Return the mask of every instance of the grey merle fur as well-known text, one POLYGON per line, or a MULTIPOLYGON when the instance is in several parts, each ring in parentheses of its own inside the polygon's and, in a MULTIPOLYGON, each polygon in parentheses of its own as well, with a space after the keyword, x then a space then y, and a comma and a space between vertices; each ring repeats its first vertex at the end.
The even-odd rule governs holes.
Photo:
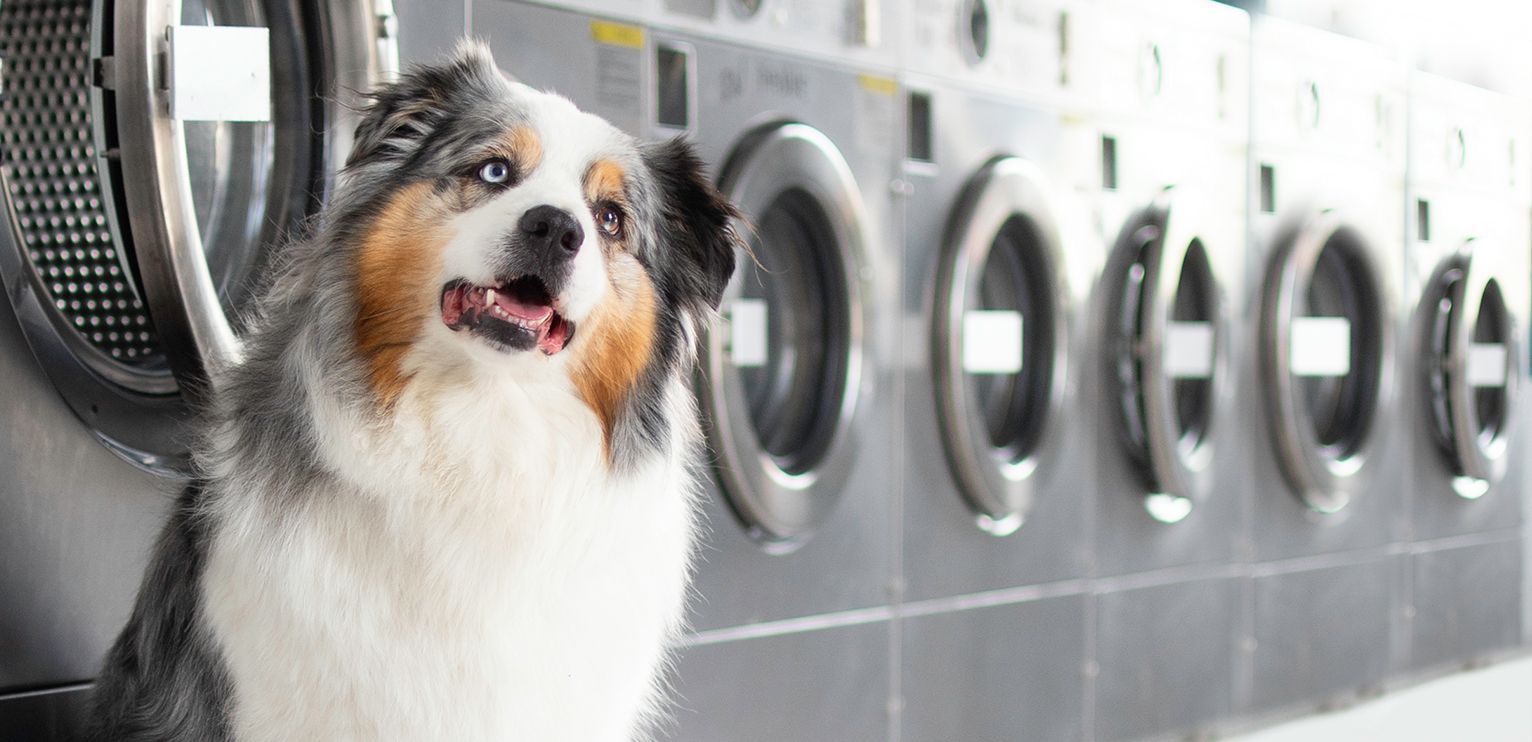
MULTIPOLYGON (((332 496, 349 488, 318 459, 309 399, 322 394, 348 407, 380 414, 352 342, 356 310, 353 259, 364 233, 396 192, 424 179, 443 189, 479 165, 472 155, 486 138, 500 134, 526 117, 506 98, 506 82, 482 47, 467 45, 446 63, 417 69, 375 93, 358 129, 340 188, 307 237, 288 246, 268 274, 244 344, 244 362, 223 374, 203 423, 205 432, 223 431, 218 448, 206 434, 193 452, 200 480, 182 493, 154 552, 130 620, 111 650, 96 686, 91 739, 106 741, 190 740, 219 742, 230 738, 229 715, 233 688, 203 615, 202 569, 218 529, 218 503, 236 502, 276 520, 292 516, 308 498, 332 496), (304 374, 321 368, 323 383, 315 389, 304 374)), ((621 470, 664 448, 671 430, 663 403, 667 381, 688 373, 696 349, 687 346, 717 306, 734 266, 734 207, 716 192, 688 143, 673 141, 635 146, 628 167, 631 187, 628 246, 652 277, 659 306, 653 357, 625 404, 612 441, 612 466, 621 470)))

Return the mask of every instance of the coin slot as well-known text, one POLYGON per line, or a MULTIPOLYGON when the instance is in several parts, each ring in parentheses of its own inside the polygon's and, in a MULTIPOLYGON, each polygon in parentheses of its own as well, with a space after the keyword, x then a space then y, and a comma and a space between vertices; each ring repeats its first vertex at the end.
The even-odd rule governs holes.
POLYGON ((1118 186, 1117 145, 1115 137, 1103 135, 1101 141, 1101 176, 1102 188, 1106 190, 1116 190, 1118 186))
POLYGON ((691 107, 691 75, 689 54, 684 50, 670 45, 660 45, 656 52, 656 120, 659 125, 679 129, 688 129, 691 125, 690 111, 691 107))
POLYGON ((1262 213, 1272 214, 1276 212, 1275 189, 1275 178, 1274 167, 1268 164, 1261 164, 1259 170, 1259 206, 1262 213))
POLYGON ((909 159, 924 162, 932 162, 934 157, 933 148, 933 122, 931 97, 929 93, 913 91, 908 94, 908 112, 909 124, 907 146, 907 155, 909 159))
POLYGON ((1430 203, 1424 199, 1418 199, 1416 204, 1415 215, 1417 240, 1428 243, 1431 239, 1431 224, 1430 203))

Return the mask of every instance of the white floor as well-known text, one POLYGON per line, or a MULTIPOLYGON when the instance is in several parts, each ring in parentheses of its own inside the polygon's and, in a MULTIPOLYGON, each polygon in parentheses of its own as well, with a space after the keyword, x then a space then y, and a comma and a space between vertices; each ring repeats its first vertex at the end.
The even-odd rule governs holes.
POLYGON ((1445 740, 1471 740, 1475 742, 1527 742, 1532 739, 1532 656, 1434 680, 1419 686, 1403 689, 1351 708, 1292 721, 1233 739, 1243 742, 1434 742, 1445 740))

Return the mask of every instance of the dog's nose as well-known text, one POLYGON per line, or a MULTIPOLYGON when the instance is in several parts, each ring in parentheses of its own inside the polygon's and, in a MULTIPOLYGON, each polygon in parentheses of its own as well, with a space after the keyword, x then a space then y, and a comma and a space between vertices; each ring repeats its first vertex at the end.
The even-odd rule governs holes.
POLYGON ((520 220, 519 227, 529 246, 552 257, 562 257, 572 255, 578 251, 583 241, 583 229, 576 218, 567 211, 550 205, 541 205, 528 210, 520 220))

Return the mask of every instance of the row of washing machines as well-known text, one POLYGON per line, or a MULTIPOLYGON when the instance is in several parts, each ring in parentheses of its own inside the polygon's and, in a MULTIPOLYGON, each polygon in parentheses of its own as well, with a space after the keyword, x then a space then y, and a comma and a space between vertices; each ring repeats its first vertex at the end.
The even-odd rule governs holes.
POLYGON ((699 385, 715 477, 670 738, 682 740, 863 740, 1122 739, 1219 731, 1380 691, 1396 681, 1512 651, 1532 639, 1522 433, 1532 261, 1532 102, 1416 71, 1390 50, 1200 0, 688 0, 261 2, 242 0, 3 0, 0 15, 7 95, 0 102, 8 230, 0 230, 0 264, 10 302, 0 304, 0 421, 0 738, 64 738, 76 727, 88 678, 121 622, 176 480, 182 427, 201 368, 235 352, 247 277, 322 202, 352 114, 340 95, 314 98, 305 91, 359 89, 394 65, 439 57, 465 32, 487 40, 503 68, 645 137, 690 136, 749 221, 754 260, 743 260, 706 345, 699 385), (152 105, 155 43, 196 61, 195 34, 162 35, 166 26, 267 26, 272 107, 263 114, 180 115, 152 105))

